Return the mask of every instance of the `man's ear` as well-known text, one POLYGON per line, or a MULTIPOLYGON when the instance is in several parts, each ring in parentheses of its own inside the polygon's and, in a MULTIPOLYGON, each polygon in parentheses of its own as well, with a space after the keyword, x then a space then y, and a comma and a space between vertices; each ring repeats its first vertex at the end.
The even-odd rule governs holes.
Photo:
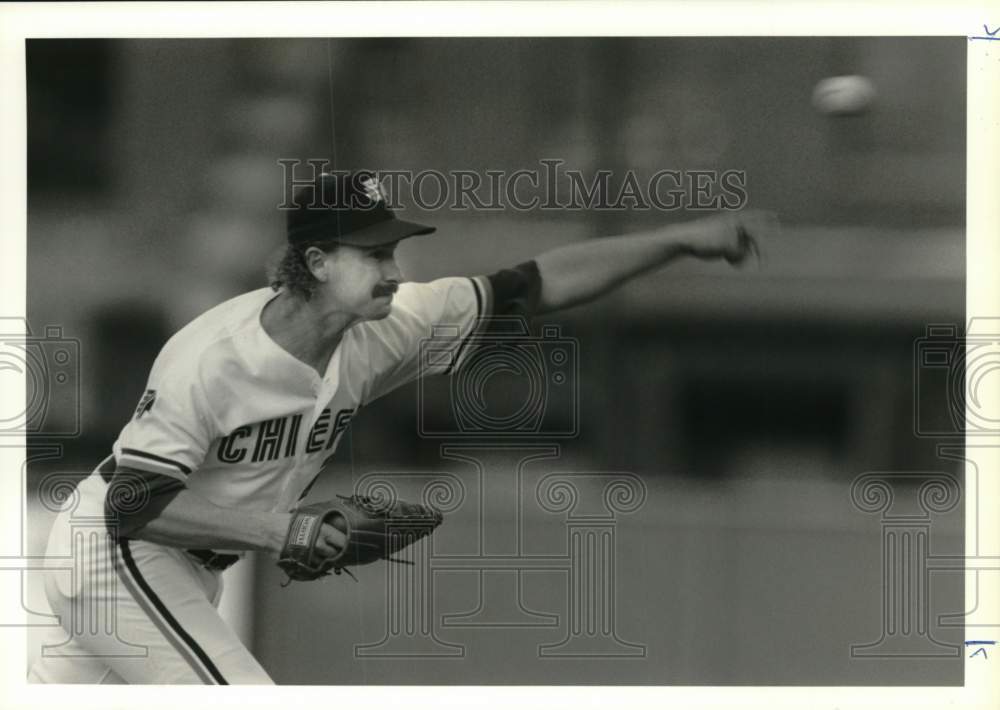
POLYGON ((309 247, 303 254, 304 260, 307 267, 313 276, 319 281, 325 283, 328 278, 326 254, 323 250, 316 247, 309 247))

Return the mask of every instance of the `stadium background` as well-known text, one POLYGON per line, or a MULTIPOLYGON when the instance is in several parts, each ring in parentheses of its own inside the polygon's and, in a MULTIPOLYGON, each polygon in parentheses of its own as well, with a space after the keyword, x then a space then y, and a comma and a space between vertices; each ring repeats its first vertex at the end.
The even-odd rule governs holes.
MULTIPOLYGON (((964 322, 965 40, 941 38, 513 39, 28 41, 28 317, 35 334, 54 324, 80 343, 80 436, 62 441, 63 456, 30 467, 29 490, 47 471, 87 471, 103 458, 140 395, 154 354, 172 332, 215 302, 265 283, 261 264, 282 244, 280 159, 331 157, 331 85, 339 166, 421 170, 517 170, 554 157, 579 170, 746 170, 750 206, 778 211, 785 230, 768 243, 765 269, 735 272, 723 264, 678 263, 596 303, 548 319, 579 347, 580 437, 559 442, 561 456, 530 471, 632 471, 643 478, 649 499, 618 525, 618 634, 648 649, 640 660, 538 659, 537 645, 561 640, 565 628, 447 628, 438 636, 468 648, 463 660, 355 659, 354 644, 378 642, 383 630, 382 569, 362 569, 358 586, 345 578, 281 589, 281 575, 264 559, 233 574, 227 611, 274 679, 284 683, 365 683, 953 684, 962 682, 962 659, 852 660, 849 645, 877 640, 881 623, 880 529, 877 518, 852 507, 849 484, 863 471, 960 471, 957 461, 936 456, 937 439, 914 435, 921 416, 943 417, 951 396, 944 381, 915 370, 914 348, 928 324, 964 322), (852 118, 820 115, 809 102, 816 81, 839 73, 868 75, 880 92, 872 111, 852 118)), ((439 226, 437 234, 403 244, 399 259, 411 279, 489 272, 555 245, 695 217, 683 211, 422 211, 409 205, 406 216, 439 226)), ((359 413, 336 460, 310 497, 326 497, 372 471, 450 471, 468 480, 470 467, 442 459, 439 441, 418 437, 416 386, 400 390, 359 413)), ((962 628, 938 628, 936 614, 962 612, 962 575, 936 574, 933 581, 933 634, 954 643, 962 628)), ((524 578, 525 604, 565 618, 565 579, 537 572, 524 578)), ((451 572, 437 580, 441 614, 472 610, 478 599, 471 573, 451 572)), ((962 507, 934 520, 934 551, 961 554, 962 507)), ((525 519, 527 541, 558 547, 565 535, 557 520, 538 512, 525 519)), ((511 460, 492 460, 490 500, 509 498, 511 460)), ((461 517, 439 530, 440 545, 459 548, 477 523, 461 517)), ((49 515, 33 508, 28 531, 31 550, 40 554, 49 515)), ((69 398, 51 401, 45 425, 54 431, 73 415, 69 398)), ((428 401, 447 404, 447 383, 433 383, 428 401)), ((484 523, 498 537, 509 536, 509 519, 484 523)), ((37 585, 29 583, 28 606, 44 612, 37 585)))

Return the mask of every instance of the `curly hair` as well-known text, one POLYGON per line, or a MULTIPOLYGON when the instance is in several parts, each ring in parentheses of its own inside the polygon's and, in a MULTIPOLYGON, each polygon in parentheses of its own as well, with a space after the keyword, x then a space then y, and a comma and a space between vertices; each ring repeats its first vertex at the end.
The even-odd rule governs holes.
POLYGON ((288 289, 291 293, 308 301, 312 296, 319 283, 309 269, 305 261, 305 252, 312 247, 316 247, 327 253, 332 252, 337 246, 337 242, 325 241, 313 241, 300 244, 288 244, 280 256, 268 269, 268 278, 270 287, 277 292, 283 287, 288 289))

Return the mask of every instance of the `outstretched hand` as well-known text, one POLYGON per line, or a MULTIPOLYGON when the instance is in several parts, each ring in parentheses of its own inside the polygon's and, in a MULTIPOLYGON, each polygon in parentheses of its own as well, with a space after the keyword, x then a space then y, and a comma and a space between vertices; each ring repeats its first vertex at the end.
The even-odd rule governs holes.
POLYGON ((700 258, 723 258, 732 266, 741 266, 752 257, 760 264, 762 256, 760 241, 777 231, 779 225, 776 215, 771 212, 756 210, 748 210, 734 213, 724 213, 701 219, 688 224, 692 231, 691 244, 694 255, 700 258))

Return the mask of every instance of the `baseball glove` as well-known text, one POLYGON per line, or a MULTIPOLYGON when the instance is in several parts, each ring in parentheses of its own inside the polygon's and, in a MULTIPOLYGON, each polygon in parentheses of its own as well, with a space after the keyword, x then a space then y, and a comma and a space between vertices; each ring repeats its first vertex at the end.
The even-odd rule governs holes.
POLYGON ((382 503, 369 497, 356 495, 348 497, 338 495, 337 500, 325 501, 304 506, 295 510, 284 545, 277 564, 288 576, 285 586, 292 581, 311 581, 330 574, 345 571, 353 577, 348 567, 367 564, 383 559, 399 563, 413 564, 406 560, 392 558, 393 554, 433 532, 444 518, 440 512, 427 506, 399 501, 382 503), (346 544, 335 557, 325 556, 317 553, 316 544, 323 523, 332 524, 346 536, 346 544))

